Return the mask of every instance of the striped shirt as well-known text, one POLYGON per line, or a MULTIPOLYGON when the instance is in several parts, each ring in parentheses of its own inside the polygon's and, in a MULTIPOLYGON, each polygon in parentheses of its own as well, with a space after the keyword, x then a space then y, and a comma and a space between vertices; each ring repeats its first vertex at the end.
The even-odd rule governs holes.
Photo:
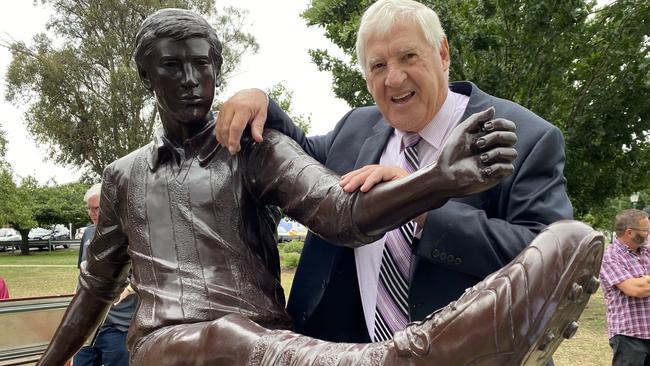
POLYGON ((603 286, 605 300, 607 307, 608 335, 609 339, 618 334, 645 339, 650 339, 650 297, 643 298, 631 297, 622 292, 616 285, 626 280, 641 277, 650 273, 650 248, 644 246, 640 247, 640 252, 638 256, 628 247, 616 239, 605 249, 600 275, 603 286))

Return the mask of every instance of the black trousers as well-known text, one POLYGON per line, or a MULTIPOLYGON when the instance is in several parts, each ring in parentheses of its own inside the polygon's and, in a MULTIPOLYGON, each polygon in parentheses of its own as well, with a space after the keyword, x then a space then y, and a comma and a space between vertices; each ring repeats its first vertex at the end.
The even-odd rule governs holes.
POLYGON ((611 338, 609 342, 613 350, 613 357, 612 366, 650 366, 650 340, 631 337, 619 334, 611 338))

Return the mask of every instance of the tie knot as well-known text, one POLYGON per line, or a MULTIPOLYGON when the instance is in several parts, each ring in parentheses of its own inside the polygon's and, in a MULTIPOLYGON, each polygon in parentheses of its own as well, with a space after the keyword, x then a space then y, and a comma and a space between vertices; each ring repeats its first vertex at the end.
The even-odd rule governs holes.
POLYGON ((402 140, 403 148, 405 149, 413 146, 419 143, 419 142, 421 138, 419 134, 420 133, 408 132, 404 134, 402 140))

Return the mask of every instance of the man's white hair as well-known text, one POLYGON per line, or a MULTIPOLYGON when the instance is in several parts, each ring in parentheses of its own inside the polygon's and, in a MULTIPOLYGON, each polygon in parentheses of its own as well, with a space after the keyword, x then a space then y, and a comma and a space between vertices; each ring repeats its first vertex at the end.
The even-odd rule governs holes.
POLYGON ((85 204, 86 203, 87 203, 89 199, 95 196, 100 196, 101 192, 101 183, 97 183, 90 187, 86 192, 83 199, 85 204))
POLYGON ((446 35, 440 23, 438 15, 430 8, 416 1, 410 0, 379 0, 369 7, 364 13, 361 19, 357 36, 356 47, 358 61, 365 79, 367 77, 367 73, 365 61, 365 48, 367 39, 371 36, 385 37, 389 34, 394 25, 399 23, 414 24, 421 30, 428 44, 432 46, 435 50, 439 49, 441 42, 446 35))

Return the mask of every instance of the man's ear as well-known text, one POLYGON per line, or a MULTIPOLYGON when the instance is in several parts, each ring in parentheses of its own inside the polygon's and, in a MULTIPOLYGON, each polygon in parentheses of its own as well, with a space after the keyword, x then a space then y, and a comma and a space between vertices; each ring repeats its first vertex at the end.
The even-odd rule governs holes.
POLYGON ((152 84, 148 74, 146 70, 142 69, 140 69, 138 70, 138 74, 139 76, 141 81, 147 90, 152 91, 152 84))
POLYGON ((449 46, 448 41, 446 37, 443 37, 439 47, 439 52, 443 68, 443 71, 448 72, 450 65, 450 57, 449 46))

